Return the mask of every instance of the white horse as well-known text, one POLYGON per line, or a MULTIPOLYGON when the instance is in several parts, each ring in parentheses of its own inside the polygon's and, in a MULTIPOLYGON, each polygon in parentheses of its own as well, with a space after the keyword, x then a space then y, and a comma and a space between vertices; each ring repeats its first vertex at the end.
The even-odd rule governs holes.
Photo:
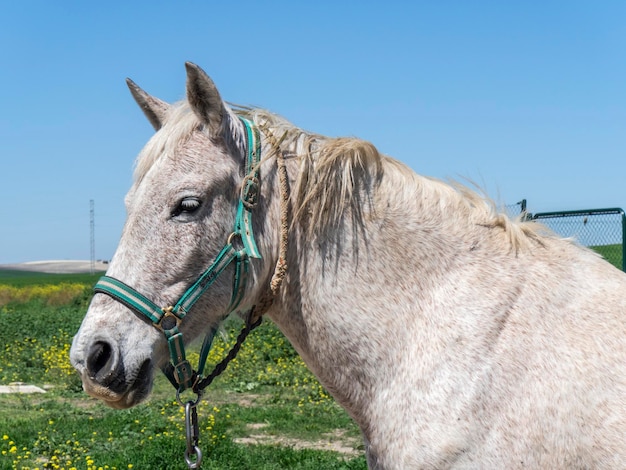
MULTIPOLYGON (((626 468, 626 275, 591 251, 548 233, 533 222, 515 222, 494 211, 491 203, 474 192, 420 176, 362 140, 312 135, 265 111, 229 107, 222 100, 213 82, 198 66, 187 63, 187 99, 172 106, 149 95, 129 81, 133 95, 157 132, 138 157, 133 185, 126 198, 127 222, 106 276, 119 279, 159 306, 172 305, 214 260, 233 231, 250 144, 243 116, 260 130, 262 161, 250 171, 257 171, 260 184, 251 225, 260 257, 250 259, 248 281, 236 310, 245 311, 268 297, 273 301, 265 313, 280 328, 324 386, 358 423, 365 439, 368 464, 373 469, 446 468, 512 469, 517 468, 626 468), (286 269, 284 280, 271 296, 269 284, 277 262, 286 269), (289 208, 285 260, 280 260, 281 218, 289 208), (285 157, 286 185, 280 186, 280 156, 285 157)), ((72 345, 71 358, 88 393, 117 408, 134 406, 150 394, 154 368, 168 361, 167 343, 162 334, 109 295, 96 294, 72 345)), ((221 322, 231 303, 235 266, 229 264, 180 322, 180 331, 189 341, 221 322)))

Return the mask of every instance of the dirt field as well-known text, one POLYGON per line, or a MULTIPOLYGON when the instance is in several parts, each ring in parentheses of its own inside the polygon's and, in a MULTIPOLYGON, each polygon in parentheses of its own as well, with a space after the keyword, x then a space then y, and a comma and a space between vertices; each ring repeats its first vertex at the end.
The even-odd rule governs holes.
MULTIPOLYGON (((47 261, 38 261, 15 264, 0 264, 0 270, 19 270, 36 272, 65 274, 70 273, 89 273, 91 268, 91 263, 87 260, 49 260, 47 261)), ((104 271, 108 268, 108 264, 100 261, 96 262, 94 267, 96 272, 104 271)))

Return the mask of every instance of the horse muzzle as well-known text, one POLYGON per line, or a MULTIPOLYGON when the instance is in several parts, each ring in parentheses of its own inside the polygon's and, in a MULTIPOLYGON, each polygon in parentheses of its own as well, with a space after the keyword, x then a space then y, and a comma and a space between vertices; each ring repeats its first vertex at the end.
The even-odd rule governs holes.
POLYGON ((83 359, 78 352, 72 355, 72 363, 80 374, 85 392, 91 396, 101 400, 111 407, 121 409, 132 407, 145 399, 150 393, 152 387, 153 375, 152 361, 148 358, 133 367, 126 366, 118 349, 111 342, 101 339, 97 339, 87 349, 83 359))

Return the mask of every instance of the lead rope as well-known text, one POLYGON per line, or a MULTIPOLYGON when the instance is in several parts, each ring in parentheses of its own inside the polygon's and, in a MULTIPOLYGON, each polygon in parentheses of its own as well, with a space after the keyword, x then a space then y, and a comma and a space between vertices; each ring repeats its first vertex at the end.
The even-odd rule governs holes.
POLYGON ((262 316, 258 316, 253 322, 255 307, 249 313, 244 329, 239 334, 236 340, 236 342, 225 357, 217 364, 208 376, 195 384, 192 389, 199 397, 202 394, 204 389, 210 385, 215 378, 225 371, 228 365, 237 355, 243 343, 252 330, 259 326, 262 321, 262 316))
MULTIPOLYGON (((238 336, 235 343, 226 356, 218 363, 207 377, 193 384, 192 390, 197 396, 196 400, 190 400, 184 404, 185 409, 186 437, 187 447, 185 453, 185 460, 189 469, 199 469, 202 461, 202 453, 198 445, 199 437, 199 428, 196 408, 206 387, 227 368, 228 364, 236 357, 243 343, 252 330, 261 324, 262 317, 271 306, 286 275, 289 220, 289 185, 284 152, 280 149, 280 143, 286 138, 286 131, 278 141, 266 125, 260 126, 272 147, 276 157, 279 180, 280 208, 280 229, 279 256, 270 283, 270 293, 266 293, 257 304, 250 311, 247 317, 245 326, 238 336)), ((178 401, 182 404, 177 391, 178 401)))
POLYGON ((203 394, 203 390, 211 384, 213 380, 223 372, 231 361, 236 357, 243 343, 251 331, 260 325, 262 321, 262 315, 253 321, 254 306, 248 315, 245 326, 238 336, 236 342, 225 357, 217 364, 209 375, 202 380, 195 383, 192 390, 197 396, 196 400, 190 400, 183 404, 177 390, 177 398, 180 404, 184 406, 185 410, 185 426, 187 447, 184 454, 185 461, 189 469, 199 469, 202 461, 202 453, 198 445, 199 441, 199 429, 197 411, 197 406, 203 394))

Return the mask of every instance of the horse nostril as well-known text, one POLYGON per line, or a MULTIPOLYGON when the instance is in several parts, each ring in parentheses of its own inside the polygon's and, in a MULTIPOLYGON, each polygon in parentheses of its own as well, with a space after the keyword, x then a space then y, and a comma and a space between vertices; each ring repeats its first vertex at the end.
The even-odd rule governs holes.
POLYGON ((102 341, 97 341, 90 348, 87 360, 87 369, 91 377, 99 382, 108 377, 114 371, 114 360, 113 349, 109 343, 102 341))
POLYGON ((106 341, 100 340, 94 342, 89 349, 86 362, 86 369, 91 380, 108 389, 116 393, 122 393, 126 390, 128 385, 126 381, 124 365, 120 358, 118 351, 112 344, 106 341))

